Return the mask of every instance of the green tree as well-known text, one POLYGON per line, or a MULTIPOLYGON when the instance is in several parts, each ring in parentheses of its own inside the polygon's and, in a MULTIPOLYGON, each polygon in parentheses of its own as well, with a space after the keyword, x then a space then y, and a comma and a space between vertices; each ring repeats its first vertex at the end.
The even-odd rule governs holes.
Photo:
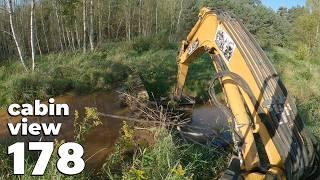
POLYGON ((299 52, 306 52, 308 56, 314 56, 320 53, 319 46, 320 48, 319 26, 320 28, 320 1, 318 0, 307 0, 305 9, 300 8, 292 10, 293 11, 289 13, 289 17, 290 15, 292 19, 289 21, 292 21, 293 27, 291 33, 291 37, 293 47, 295 47, 298 51, 299 52))

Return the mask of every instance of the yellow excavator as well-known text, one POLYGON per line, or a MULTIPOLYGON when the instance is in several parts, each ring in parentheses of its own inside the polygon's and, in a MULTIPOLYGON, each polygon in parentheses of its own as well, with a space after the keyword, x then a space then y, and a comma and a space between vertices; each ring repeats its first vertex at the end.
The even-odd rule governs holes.
POLYGON ((199 19, 187 37, 182 43, 177 60, 178 66, 177 83, 174 95, 180 102, 184 98, 183 89, 188 72, 188 66, 204 53, 209 53, 216 71, 213 81, 218 81, 222 86, 225 102, 221 102, 216 96, 214 84, 209 88, 210 101, 225 114, 231 127, 234 145, 236 150, 227 170, 222 175, 221 179, 251 179, 255 180, 266 179, 320 179, 320 162, 318 141, 306 129, 302 120, 299 116, 294 102, 279 78, 277 73, 267 57, 254 38, 237 18, 221 10, 214 10, 207 8, 202 8, 199 14, 199 19))

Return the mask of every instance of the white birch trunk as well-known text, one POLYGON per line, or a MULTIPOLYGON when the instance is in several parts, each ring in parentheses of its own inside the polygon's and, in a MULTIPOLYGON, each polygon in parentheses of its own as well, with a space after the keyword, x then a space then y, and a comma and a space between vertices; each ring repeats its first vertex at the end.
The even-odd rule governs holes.
POLYGON ((141 28, 141 19, 142 13, 141 12, 142 4, 142 0, 139 0, 139 17, 138 28, 139 34, 140 36, 142 31, 141 28))
POLYGON ((67 41, 66 35, 66 31, 64 25, 63 18, 61 18, 61 27, 63 39, 64 47, 65 47, 69 48, 70 46, 70 45, 67 41))
POLYGON ((42 10, 43 12, 43 8, 42 3, 40 3, 41 7, 41 20, 42 28, 42 32, 44 36, 46 44, 47 52, 48 54, 50 52, 48 40, 45 29, 44 18, 42 10))
POLYGON ((69 32, 68 28, 65 29, 66 35, 66 36, 68 44, 69 50, 71 46, 72 49, 72 43, 70 35, 70 30, 69 32))
POLYGON ((34 0, 31 0, 31 9, 30 13, 31 11, 30 20, 30 36, 31 48, 32 64, 32 71, 34 71, 35 67, 35 53, 34 38, 34 0))
POLYGON ((86 16, 86 0, 83 0, 83 51, 85 54, 87 46, 87 40, 86 42, 87 38, 87 31, 86 16))
POLYGON ((102 41, 102 24, 101 19, 102 19, 101 14, 102 12, 101 11, 102 7, 101 9, 101 4, 100 0, 98 0, 98 14, 99 12, 98 19, 98 32, 99 30, 98 34, 99 38, 97 39, 99 39, 99 43, 98 44, 100 45, 102 41))
POLYGON ((181 0, 180 3, 180 10, 178 16, 177 23, 176 32, 178 33, 180 29, 179 25, 180 27, 180 21, 183 9, 183 4, 184 0, 181 0))
POLYGON ((108 7, 108 38, 111 38, 111 27, 110 23, 111 17, 111 1, 113 0, 109 0, 108 7))
POLYGON ((55 0, 53 3, 55 10, 55 12, 58 24, 58 29, 59 37, 60 45, 62 52, 64 49, 64 48, 62 40, 61 25, 59 16, 58 12, 57 1, 55 0))
POLYGON ((94 5, 93 0, 90 0, 90 33, 89 37, 90 45, 90 50, 93 51, 94 49, 94 11, 93 13, 94 9, 94 5))
POLYGON ((24 62, 24 57, 23 59, 22 51, 20 45, 18 41, 17 35, 16 35, 14 26, 13 17, 13 13, 12 0, 6 0, 8 14, 9 14, 10 27, 11 27, 12 36, 15 42, 16 46, 19 56, 21 62, 25 70, 25 71, 29 71, 28 70, 24 62))
POLYGON ((75 29, 77 41, 78 49, 82 48, 81 47, 81 43, 80 36, 79 34, 77 20, 75 23, 75 29))
POLYGON ((122 24, 123 19, 122 17, 118 25, 116 33, 116 39, 118 39, 120 29, 122 24))
POLYGON ((74 32, 71 30, 69 30, 71 36, 72 46, 74 52, 76 50, 75 43, 74 32))
POLYGON ((131 39, 131 20, 129 19, 131 19, 130 15, 131 17, 130 5, 130 1, 128 0, 125 2, 127 3, 126 14, 126 24, 127 40, 130 41, 131 39))
POLYGON ((42 51, 41 47, 40 42, 37 31, 35 31, 36 41, 37 39, 37 45, 40 56, 42 56, 42 51))
POLYGON ((156 25, 155 29, 156 35, 158 32, 158 1, 156 1, 156 9, 155 14, 156 12, 155 19, 155 25, 156 25))

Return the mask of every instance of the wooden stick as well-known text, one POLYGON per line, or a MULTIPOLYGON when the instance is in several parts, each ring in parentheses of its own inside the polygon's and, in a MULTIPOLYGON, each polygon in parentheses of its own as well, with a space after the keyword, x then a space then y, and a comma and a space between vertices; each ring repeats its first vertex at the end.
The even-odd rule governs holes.
POLYGON ((135 118, 132 118, 124 116, 113 115, 113 114, 98 113, 98 115, 105 117, 113 118, 118 119, 126 120, 128 121, 132 121, 144 123, 151 123, 164 124, 174 126, 183 125, 180 123, 165 122, 159 121, 153 121, 143 120, 135 118))

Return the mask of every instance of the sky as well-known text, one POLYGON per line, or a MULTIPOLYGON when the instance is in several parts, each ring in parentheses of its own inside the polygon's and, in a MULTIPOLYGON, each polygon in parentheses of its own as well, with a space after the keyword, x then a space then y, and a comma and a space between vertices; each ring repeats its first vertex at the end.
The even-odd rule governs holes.
POLYGON ((276 10, 280 7, 283 6, 288 8, 292 8, 291 7, 299 5, 302 6, 305 4, 305 0, 262 0, 262 3, 268 7, 270 7, 275 10, 276 10))

